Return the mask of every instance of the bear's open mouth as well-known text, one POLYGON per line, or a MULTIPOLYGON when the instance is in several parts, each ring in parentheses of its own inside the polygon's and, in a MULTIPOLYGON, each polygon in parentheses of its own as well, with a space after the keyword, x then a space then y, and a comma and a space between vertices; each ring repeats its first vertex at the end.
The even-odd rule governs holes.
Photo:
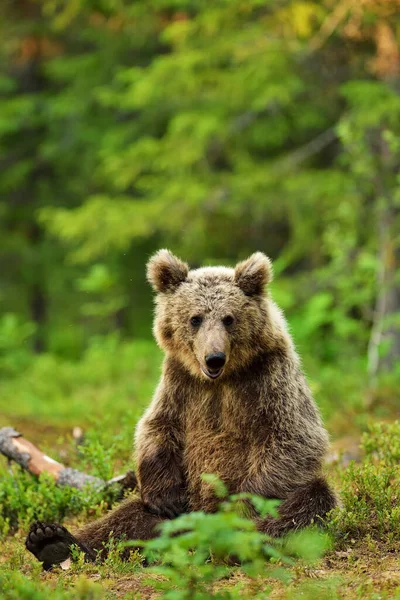
POLYGON ((214 370, 210 370, 201 366, 201 369, 204 374, 208 377, 212 379, 216 379, 221 375, 223 371, 223 367, 219 369, 214 370))

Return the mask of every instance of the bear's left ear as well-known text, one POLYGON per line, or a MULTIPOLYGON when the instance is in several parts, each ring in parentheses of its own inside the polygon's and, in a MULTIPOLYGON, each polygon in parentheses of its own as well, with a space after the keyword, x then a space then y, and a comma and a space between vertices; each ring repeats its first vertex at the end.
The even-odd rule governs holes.
POLYGON ((235 268, 235 282, 247 296, 261 295, 263 293, 265 285, 272 281, 273 274, 271 261, 266 255, 260 252, 256 252, 244 261, 239 263, 235 268))
POLYGON ((186 280, 189 270, 188 265, 175 256, 169 251, 165 249, 162 249, 152 256, 147 265, 147 278, 153 288, 157 292, 163 292, 174 291, 182 282, 186 280))

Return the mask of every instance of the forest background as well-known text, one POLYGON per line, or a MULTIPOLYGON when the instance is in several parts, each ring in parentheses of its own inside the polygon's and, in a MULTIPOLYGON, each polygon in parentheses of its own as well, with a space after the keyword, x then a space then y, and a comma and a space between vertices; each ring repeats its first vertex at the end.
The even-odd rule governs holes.
POLYGON ((4 0, 0 9, 0 422, 27 431, 35 442, 54 440, 76 425, 85 428, 100 418, 105 441, 119 438, 123 421, 129 430, 151 397, 162 357, 151 337, 152 293, 145 279, 145 265, 152 252, 166 246, 193 265, 233 264, 259 249, 274 260, 275 278, 270 293, 284 310, 311 385, 333 439, 358 435, 375 419, 390 421, 399 414, 400 356, 400 180, 400 0, 285 1, 276 0, 4 0))
MULTIPOLYGON (((239 1, 153 0, 132 2, 121 0, 20 0, 1 4, 0 143, 0 372, 2 379, 26 377, 37 364, 81 361, 93 343, 115 354, 126 341, 151 340, 152 297, 145 279, 145 263, 153 250, 166 246, 194 265, 232 263, 259 249, 274 260, 276 279, 271 293, 286 312, 298 348, 327 416, 374 406, 384 393, 389 403, 400 349, 399 214, 400 100, 399 1, 294 2, 253 0, 239 1)), ((37 405, 46 401, 37 393, 37 405)))

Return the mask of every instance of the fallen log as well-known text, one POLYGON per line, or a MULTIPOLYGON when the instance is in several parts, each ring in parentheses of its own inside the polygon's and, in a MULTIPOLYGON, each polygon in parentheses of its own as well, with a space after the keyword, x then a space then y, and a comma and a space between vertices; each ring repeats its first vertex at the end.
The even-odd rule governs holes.
POLYGON ((100 490, 115 484, 119 485, 122 490, 131 489, 135 489, 137 485, 137 480, 134 472, 130 470, 124 474, 107 481, 102 479, 65 466, 45 454, 12 427, 5 427, 0 430, 0 452, 10 460, 14 461, 30 473, 37 476, 45 472, 53 476, 57 484, 80 489, 90 486, 100 490))

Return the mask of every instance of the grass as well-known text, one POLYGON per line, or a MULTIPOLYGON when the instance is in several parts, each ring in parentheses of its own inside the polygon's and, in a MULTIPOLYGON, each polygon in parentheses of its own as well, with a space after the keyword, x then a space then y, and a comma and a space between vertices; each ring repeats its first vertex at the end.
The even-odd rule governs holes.
MULTIPOLYGON (((400 444, 400 424, 373 422, 362 437, 362 462, 344 467, 340 460, 329 465, 329 476, 340 490, 343 506, 332 514, 329 525, 330 549, 311 557, 303 551, 311 544, 305 540, 278 549, 272 561, 260 561, 260 541, 250 529, 237 548, 238 553, 247 547, 249 553, 249 568, 227 565, 216 555, 204 561, 206 551, 214 544, 211 536, 218 528, 218 540, 225 540, 226 548, 232 548, 240 537, 234 517, 224 511, 213 524, 208 523, 209 516, 196 517, 185 523, 186 531, 192 531, 192 539, 164 536, 152 550, 169 557, 167 567, 144 568, 137 553, 129 563, 120 560, 117 545, 103 565, 88 565, 78 560, 68 571, 43 573, 38 562, 24 549, 24 538, 30 522, 36 518, 62 521, 73 529, 105 512, 117 500, 114 492, 79 492, 57 487, 47 476, 36 479, 0 458, 0 533, 2 549, 0 560, 0 599, 66 600, 73 599, 143 599, 161 597, 176 600, 183 598, 259 598, 306 599, 365 598, 369 600, 400 598, 400 569, 398 565, 398 553, 400 549, 400 444), (196 562, 188 548, 195 548, 201 560, 196 562), (183 570, 179 570, 184 557, 188 562, 183 570)), ((149 401, 159 375, 161 355, 151 342, 123 342, 113 336, 93 342, 79 364, 44 355, 25 363, 23 371, 3 376, 0 400, 0 426, 13 425, 51 456, 69 465, 108 479, 132 466, 130 457, 134 425, 149 401), (79 447, 71 435, 72 427, 78 425, 84 429, 84 438, 79 447)), ((332 408, 332 394, 338 392, 324 376, 318 394, 325 397, 325 414, 339 436, 343 427, 332 408)), ((362 414, 360 401, 347 407, 347 415, 357 413, 360 417, 353 429, 354 434, 371 418, 371 414, 362 414)))

